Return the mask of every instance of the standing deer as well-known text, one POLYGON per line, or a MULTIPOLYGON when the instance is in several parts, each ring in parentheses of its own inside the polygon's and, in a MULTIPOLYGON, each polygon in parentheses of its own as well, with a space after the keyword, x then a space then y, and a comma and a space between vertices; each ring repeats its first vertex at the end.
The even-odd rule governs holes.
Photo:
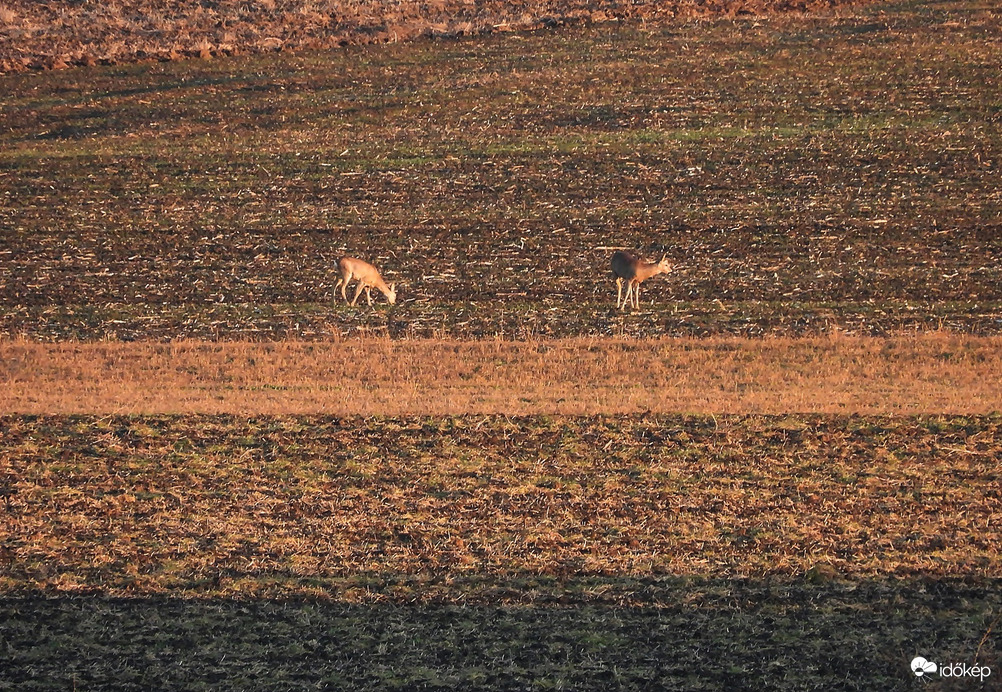
POLYGON ((653 276, 671 271, 672 265, 668 263, 666 254, 659 263, 649 263, 641 260, 631 253, 623 251, 618 251, 612 254, 611 263, 612 272, 616 278, 617 290, 617 308, 622 309, 629 303, 632 295, 633 301, 632 306, 639 309, 639 287, 643 281, 653 276), (622 288, 625 280, 627 286, 626 294, 624 300, 622 288))
POLYGON ((368 304, 372 306, 371 289, 376 288, 386 296, 390 304, 394 304, 396 299, 395 284, 387 286, 377 269, 369 263, 359 259, 348 257, 343 257, 338 262, 340 277, 334 287, 335 292, 340 285, 343 298, 347 301, 346 290, 349 281, 356 279, 358 283, 353 299, 350 304, 354 306, 364 288, 366 292, 368 304))

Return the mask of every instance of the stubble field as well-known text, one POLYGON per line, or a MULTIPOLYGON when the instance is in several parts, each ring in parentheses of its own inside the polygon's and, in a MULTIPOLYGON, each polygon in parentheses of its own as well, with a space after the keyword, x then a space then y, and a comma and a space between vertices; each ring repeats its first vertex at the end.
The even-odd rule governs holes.
POLYGON ((374 329, 394 336, 513 337, 812 334, 833 329, 870 334, 917 328, 998 334, 1002 325, 999 213, 999 13, 977 2, 960 4, 910 3, 851 16, 678 23, 652 29, 632 24, 456 41, 431 41, 321 53, 82 69, 2 77, 4 130, 0 134, 0 334, 38 339, 323 339, 374 329), (335 261, 344 252, 371 258, 400 289, 396 309, 352 310, 334 301, 335 261), (667 253, 677 271, 649 281, 639 315, 624 317, 614 310, 609 258, 615 247, 629 247, 654 260, 667 253))
POLYGON ((94 687, 354 689, 909 689, 907 662, 920 653, 997 667, 1000 546, 999 424, 999 416, 893 418, 825 416, 368 417, 93 416, 4 418, 2 475, 7 488, 2 618, 8 665, 1 679, 19 689, 94 687))
POLYGON ((642 22, 307 52, 107 65, 0 75, 0 517, 0 689, 915 689, 991 689, 1001 674, 998 338, 1002 330, 1002 198, 999 190, 1002 16, 992 2, 882 4, 835 14, 642 22), (342 253, 370 257, 399 288, 398 305, 350 308, 334 299, 334 263, 342 253), (646 283, 640 311, 615 311, 607 257, 619 246, 675 261, 676 271, 646 283), (914 656, 991 666, 995 678, 917 680, 907 665, 914 656))

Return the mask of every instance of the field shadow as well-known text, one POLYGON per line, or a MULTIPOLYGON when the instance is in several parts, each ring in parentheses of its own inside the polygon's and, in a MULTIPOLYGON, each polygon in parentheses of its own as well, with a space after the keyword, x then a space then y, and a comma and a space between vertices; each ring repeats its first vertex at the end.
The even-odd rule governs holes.
POLYGON ((931 675, 919 681, 908 666, 916 655, 941 663, 977 663, 1000 675, 998 624, 1002 594, 998 582, 796 580, 781 582, 735 580, 594 578, 560 583, 496 584, 494 589, 456 584, 454 602, 402 602, 374 591, 371 604, 322 599, 241 600, 156 597, 36 596, 0 598, 0 689, 161 689, 486 689, 831 690, 991 689, 996 680, 931 675))

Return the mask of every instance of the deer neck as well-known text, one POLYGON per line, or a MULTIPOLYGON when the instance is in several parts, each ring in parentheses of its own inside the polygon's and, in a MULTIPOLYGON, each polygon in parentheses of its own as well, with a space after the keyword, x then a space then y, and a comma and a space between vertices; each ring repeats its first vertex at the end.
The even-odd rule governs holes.
POLYGON ((636 280, 641 282, 655 275, 662 273, 661 267, 657 264, 639 264, 636 270, 636 280))

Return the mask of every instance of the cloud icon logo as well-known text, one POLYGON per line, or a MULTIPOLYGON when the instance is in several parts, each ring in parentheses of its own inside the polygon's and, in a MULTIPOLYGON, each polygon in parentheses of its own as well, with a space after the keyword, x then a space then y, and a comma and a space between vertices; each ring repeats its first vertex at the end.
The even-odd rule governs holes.
POLYGON ((922 677, 923 675, 937 672, 937 664, 920 656, 913 659, 911 663, 911 669, 917 677, 922 677))

